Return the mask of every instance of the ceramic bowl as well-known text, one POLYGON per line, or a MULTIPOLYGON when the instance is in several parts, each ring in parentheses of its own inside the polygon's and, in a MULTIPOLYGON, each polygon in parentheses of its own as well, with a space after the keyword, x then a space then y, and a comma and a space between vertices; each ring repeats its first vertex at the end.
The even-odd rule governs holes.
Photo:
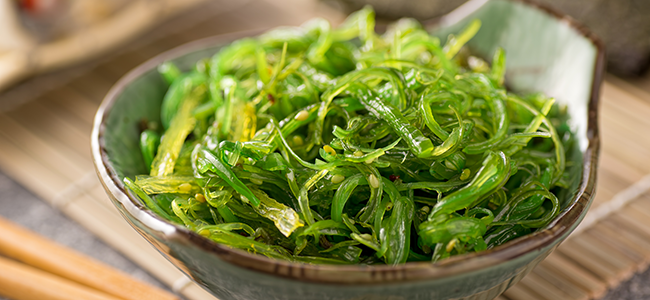
POLYGON ((394 266, 349 266, 313 265, 274 260, 221 245, 181 227, 168 223, 147 209, 136 197, 126 191, 121 178, 146 173, 138 146, 140 119, 159 120, 161 101, 167 87, 156 71, 157 65, 169 59, 187 70, 199 59, 210 56, 226 43, 252 33, 220 36, 190 43, 154 58, 133 70, 118 82, 107 95, 97 113, 92 134, 92 151, 97 173, 108 195, 126 221, 174 264, 196 282, 222 300, 334 300, 351 299, 362 300, 453 299, 492 299, 521 279, 552 251, 574 230, 586 213, 594 194, 599 141, 597 122, 597 105, 603 68, 603 50, 601 44, 590 33, 567 17, 524 1, 496 0, 488 1, 474 0, 438 21, 434 34, 445 36, 450 32, 456 32, 471 20, 477 18, 482 21, 482 28, 468 46, 474 54, 489 58, 498 46, 503 47, 507 54, 507 83, 511 90, 518 92, 540 91, 557 98, 559 103, 567 105, 578 144, 568 156, 576 163, 568 170, 575 179, 570 191, 560 196, 564 209, 552 223, 535 233, 483 252, 458 256, 435 263, 418 262, 394 266))

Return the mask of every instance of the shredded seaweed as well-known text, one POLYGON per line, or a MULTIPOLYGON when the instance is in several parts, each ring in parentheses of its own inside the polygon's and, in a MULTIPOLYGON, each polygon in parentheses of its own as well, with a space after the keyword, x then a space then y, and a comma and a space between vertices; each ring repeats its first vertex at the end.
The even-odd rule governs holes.
POLYGON ((505 53, 501 48, 493 55, 491 68, 484 60, 469 55, 464 46, 480 29, 480 21, 474 21, 463 31, 444 42, 426 32, 417 21, 406 19, 393 23, 383 35, 375 33, 373 9, 366 8, 354 13, 338 28, 332 28, 327 21, 317 18, 299 27, 276 28, 258 37, 235 41, 193 70, 183 73, 171 62, 164 63, 158 70, 171 85, 162 103, 161 126, 143 131, 141 139, 143 158, 151 171, 125 183, 150 209, 167 220, 189 228, 218 243, 277 259, 318 264, 399 264, 411 261, 437 261, 453 255, 488 249, 545 227, 561 210, 557 193, 565 187, 567 129, 560 138, 557 128, 566 128, 567 114, 549 98, 539 94, 520 96, 504 89, 505 53))

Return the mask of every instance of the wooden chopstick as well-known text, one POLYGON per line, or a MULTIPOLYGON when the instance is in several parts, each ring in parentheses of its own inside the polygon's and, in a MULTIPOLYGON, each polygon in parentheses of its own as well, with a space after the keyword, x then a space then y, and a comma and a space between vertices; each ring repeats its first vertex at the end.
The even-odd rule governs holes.
POLYGON ((179 300, 176 296, 163 290, 141 282, 113 268, 77 252, 48 240, 32 232, 18 226, 0 217, 0 253, 34 267, 107 294, 119 299, 130 300, 179 300))
POLYGON ((15 300, 31 300, 35 299, 44 300, 66 300, 70 299, 81 300, 118 300, 120 299, 83 285, 73 282, 35 268, 4 258, 0 257, 0 295, 15 300))

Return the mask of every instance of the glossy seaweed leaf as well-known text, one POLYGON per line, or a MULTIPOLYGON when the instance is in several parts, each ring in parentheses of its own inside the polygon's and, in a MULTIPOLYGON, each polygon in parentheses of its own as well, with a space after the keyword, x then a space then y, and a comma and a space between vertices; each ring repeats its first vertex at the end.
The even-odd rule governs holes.
POLYGON ((451 256, 491 248, 546 226, 558 215, 562 205, 558 197, 567 186, 565 149, 573 148, 566 112, 553 99, 539 94, 517 95, 505 90, 506 54, 502 49, 495 51, 491 66, 462 48, 480 29, 480 21, 471 22, 465 30, 443 41, 428 34, 418 22, 408 19, 396 21, 382 36, 374 32, 374 12, 368 7, 350 15, 337 29, 321 18, 297 27, 278 28, 256 37, 241 39, 222 48, 214 57, 201 60, 191 72, 183 73, 171 63, 160 65, 159 72, 170 85, 162 103, 161 118, 165 132, 143 131, 140 143, 144 161, 152 170, 124 183, 155 213, 225 245, 277 259, 320 264, 400 264, 409 261, 437 261, 451 256))

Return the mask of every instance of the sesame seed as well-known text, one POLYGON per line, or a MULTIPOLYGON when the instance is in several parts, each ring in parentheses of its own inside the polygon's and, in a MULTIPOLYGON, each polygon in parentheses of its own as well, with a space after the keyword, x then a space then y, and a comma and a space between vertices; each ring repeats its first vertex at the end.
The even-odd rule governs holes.
POLYGON ((379 180, 378 179, 375 175, 371 174, 368 177, 368 182, 371 188, 379 188, 380 184, 379 180))
POLYGON ((303 121, 307 120, 309 116, 309 112, 302 110, 296 114, 295 119, 298 121, 303 121))
POLYGON ((451 240, 446 246, 446 250, 447 252, 451 252, 454 248, 457 242, 457 239, 455 238, 451 240))
POLYGON ((302 146, 304 143, 304 141, 302 137, 298 135, 294 135, 292 139, 294 145, 297 146, 302 146))
POLYGON ((457 167, 452 163, 448 160, 445 160, 445 166, 450 169, 455 171, 456 169, 457 171, 457 167))
POLYGON ((463 170, 461 174, 459 179, 461 180, 465 180, 469 178, 471 174, 471 171, 467 168, 463 170))
POLYGON ((323 149, 325 152, 330 154, 331 155, 335 155, 337 154, 335 150, 330 146, 329 145, 325 145, 323 148, 323 149))
POLYGON ((333 175, 331 179, 331 182, 335 184, 337 184, 341 182, 345 179, 345 176, 341 175, 336 174, 338 175, 333 175))
POLYGON ((204 195, 199 193, 195 194, 195 199, 200 202, 203 203, 207 202, 206 201, 206 199, 204 195))
POLYGON ((192 189, 192 185, 188 183, 183 183, 178 186, 178 190, 182 193, 189 193, 192 189))

